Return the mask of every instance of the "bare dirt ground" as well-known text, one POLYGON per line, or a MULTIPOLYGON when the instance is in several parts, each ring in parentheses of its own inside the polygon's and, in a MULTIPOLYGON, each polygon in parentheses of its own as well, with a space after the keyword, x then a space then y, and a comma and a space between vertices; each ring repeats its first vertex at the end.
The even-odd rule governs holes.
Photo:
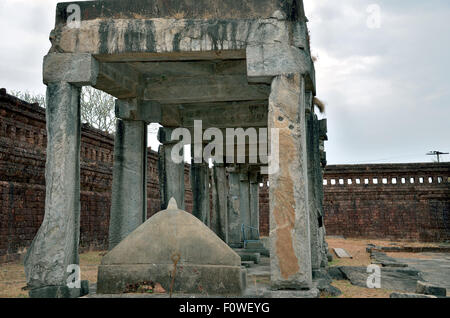
MULTIPOLYGON (((436 246, 437 244, 422 243, 416 242, 398 242, 378 240, 362 239, 348 239, 329 237, 327 241, 334 258, 329 266, 366 266, 370 264, 370 258, 368 253, 366 253, 366 247, 369 243, 382 246, 404 245, 413 246, 436 246), (338 259, 331 248, 343 248, 354 257, 351 259, 338 259)), ((24 269, 21 262, 14 262, 16 263, 0 264, 0 298, 19 298, 28 297, 28 291, 22 289, 26 284, 24 269)), ((354 286, 348 281, 334 281, 333 285, 341 290, 344 293, 338 298, 384 298, 388 297, 392 291, 380 289, 370 289, 354 286)), ((92 283, 97 283, 97 270, 104 252, 93 251, 80 254, 81 276, 83 280, 88 280, 92 283)), ((419 258, 428 259, 433 256, 420 253, 388 253, 389 256, 400 258, 419 258)))

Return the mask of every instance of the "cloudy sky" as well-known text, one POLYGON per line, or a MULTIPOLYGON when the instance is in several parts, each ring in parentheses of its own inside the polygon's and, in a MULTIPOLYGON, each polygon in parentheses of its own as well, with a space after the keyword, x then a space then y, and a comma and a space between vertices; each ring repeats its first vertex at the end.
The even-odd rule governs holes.
MULTIPOLYGON (((326 144, 329 164, 401 162, 425 162, 433 159, 424 155, 431 150, 450 151, 450 0, 304 0, 312 39, 313 54, 318 58, 316 65, 318 97, 326 102, 330 141, 326 144)), ((45 0, 0 0, 0 86, 12 90, 20 90, 43 94, 45 89, 41 79, 42 59, 50 47, 48 36, 53 26, 56 3, 65 1, 45 0)), ((450 161, 450 156, 445 156, 443 161, 450 161)))

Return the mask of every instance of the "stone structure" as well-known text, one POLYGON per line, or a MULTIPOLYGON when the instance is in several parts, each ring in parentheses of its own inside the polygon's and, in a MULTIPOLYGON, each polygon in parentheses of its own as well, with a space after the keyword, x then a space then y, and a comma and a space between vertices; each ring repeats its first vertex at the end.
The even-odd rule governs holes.
MULTIPOLYGON (((309 140, 319 136, 309 133, 308 122, 313 113, 312 98, 315 94, 315 76, 302 0, 200 1, 112 0, 79 2, 82 20, 79 29, 67 25, 67 3, 58 3, 55 29, 51 33, 52 48, 44 60, 44 82, 48 87, 47 127, 48 131, 45 216, 42 225, 27 254, 25 265, 28 284, 34 294, 54 292, 55 297, 65 287, 68 276, 67 266, 78 263, 80 176, 79 162, 80 144, 80 125, 79 102, 80 86, 89 85, 115 96, 117 123, 110 230, 110 248, 114 247, 146 219, 146 162, 145 133, 148 122, 159 122, 163 127, 159 134, 162 145, 159 158, 159 171, 161 187, 161 206, 167 206, 169 197, 176 197, 178 202, 184 203, 184 163, 175 161, 172 154, 177 149, 170 135, 178 127, 192 128, 196 120, 201 120, 204 128, 266 128, 279 130, 279 141, 269 137, 273 145, 280 144, 279 168, 269 174, 271 282, 274 289, 295 290, 312 288, 313 268, 311 258, 323 244, 323 234, 320 230, 321 209, 310 201, 320 197, 317 178, 321 175, 312 171, 319 170, 317 160, 317 143, 309 140)), ((234 158, 227 152, 229 201, 226 212, 220 209, 224 204, 222 199, 217 203, 219 220, 228 219, 228 243, 232 246, 241 245, 243 238, 258 239, 260 234, 252 230, 258 222, 257 176, 254 170, 266 162, 253 160, 252 153, 246 152, 234 158), (246 159, 244 165, 231 159, 246 159)), ((191 177, 194 194, 194 214, 209 225, 207 169, 193 165, 191 177)), ((243 140, 243 145, 254 146, 253 142, 243 140)))
POLYGON ((167 209, 152 217, 134 231, 104 257, 98 271, 98 284, 97 292, 103 294, 115 294, 125 292, 127 285, 139 284, 150 280, 160 283, 166 291, 188 294, 219 295, 242 295, 246 285, 246 276, 245 269, 241 269, 241 259, 230 247, 196 217, 184 211, 179 210, 173 198, 167 209))

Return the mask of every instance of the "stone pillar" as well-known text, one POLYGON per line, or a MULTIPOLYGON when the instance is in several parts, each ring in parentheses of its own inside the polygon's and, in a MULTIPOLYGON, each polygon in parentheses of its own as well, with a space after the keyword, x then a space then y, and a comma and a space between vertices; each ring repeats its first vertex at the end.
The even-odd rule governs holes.
POLYGON ((225 165, 215 164, 213 168, 212 182, 213 196, 213 207, 211 225, 212 230, 226 243, 228 244, 229 241, 228 236, 228 184, 226 173, 225 165))
POLYGON ((210 226, 210 199, 209 176, 209 166, 205 163, 197 164, 192 162, 190 172, 190 179, 193 198, 193 215, 203 222, 205 225, 210 226))
POLYGON ((254 240, 260 240, 259 229, 259 178, 257 173, 253 172, 250 175, 250 226, 253 228, 249 239, 254 240))
POLYGON ((147 124, 143 121, 136 121, 117 119, 115 136, 113 176, 109 236, 109 249, 112 249, 139 226, 146 221, 147 216, 147 124))
POLYGON ((240 187, 239 191, 240 195, 240 207, 239 205, 241 220, 241 229, 244 224, 245 237, 248 241, 251 235, 250 224, 251 226, 250 203, 250 195, 249 176, 247 171, 242 171, 239 173, 240 183, 240 187))
POLYGON ((229 182, 228 205, 228 243, 230 247, 237 248, 242 247, 241 228, 241 220, 240 205, 241 207, 240 198, 240 177, 239 173, 233 168, 229 170, 229 176, 228 180, 229 182))
POLYGON ((312 285, 311 252, 309 214, 306 141, 305 102, 305 82, 302 74, 287 74, 274 77, 269 102, 268 129, 279 129, 279 171, 269 175, 270 187, 269 191, 270 205, 271 279, 272 289, 310 289, 312 285))
POLYGON ((321 264, 322 248, 322 239, 320 236, 319 223, 319 219, 321 216, 319 209, 320 202, 317 191, 318 173, 318 169, 320 169, 320 159, 318 156, 318 147, 319 137, 317 124, 316 126, 313 102, 313 96, 312 92, 307 92, 305 97, 306 103, 306 131, 307 149, 308 171, 308 177, 309 181, 308 186, 310 220, 310 230, 311 252, 311 262, 312 270, 314 271, 319 269, 321 264))
POLYGON ((171 136, 173 129, 164 127, 159 129, 158 138, 162 144, 159 148, 159 159, 158 163, 161 203, 161 209, 163 210, 167 208, 169 201, 172 197, 176 200, 178 206, 181 210, 185 210, 185 202, 184 198, 185 192, 184 174, 185 170, 185 162, 177 163, 173 161, 171 155, 173 147, 179 142, 177 141, 172 141, 171 136))
POLYGON ((81 284, 77 270, 79 262, 78 250, 80 230, 80 141, 81 137, 80 126, 80 87, 84 85, 95 85, 98 74, 98 62, 89 54, 64 54, 57 53, 48 55, 44 58, 43 79, 47 87, 47 106, 46 110, 47 130, 47 153, 45 170, 46 184, 45 214, 43 222, 26 254, 24 262, 26 278, 30 297, 60 298, 65 297, 79 297, 81 293, 81 284))

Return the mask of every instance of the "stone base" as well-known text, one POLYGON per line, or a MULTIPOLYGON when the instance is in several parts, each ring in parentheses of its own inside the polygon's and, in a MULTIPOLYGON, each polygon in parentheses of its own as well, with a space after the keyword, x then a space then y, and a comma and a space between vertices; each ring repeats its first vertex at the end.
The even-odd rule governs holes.
MULTIPOLYGON (((176 272, 173 289, 173 293, 197 294, 210 295, 241 295, 244 291, 246 287, 246 270, 238 266, 204 265, 189 265, 179 264, 176 272)), ((118 294, 124 292, 128 284, 135 284, 147 281, 151 281, 155 283, 160 283, 169 294, 172 281, 173 264, 137 264, 135 265, 103 265, 99 266, 97 291, 98 294, 118 294)))
POLYGON ((267 288, 256 288, 250 287, 243 296, 243 298, 320 298, 320 291, 316 288, 308 290, 271 290, 267 288))
POLYGON ((81 288, 70 288, 66 286, 47 286, 29 290, 29 298, 76 298, 84 296, 89 294, 89 281, 85 280, 81 282, 81 288))

